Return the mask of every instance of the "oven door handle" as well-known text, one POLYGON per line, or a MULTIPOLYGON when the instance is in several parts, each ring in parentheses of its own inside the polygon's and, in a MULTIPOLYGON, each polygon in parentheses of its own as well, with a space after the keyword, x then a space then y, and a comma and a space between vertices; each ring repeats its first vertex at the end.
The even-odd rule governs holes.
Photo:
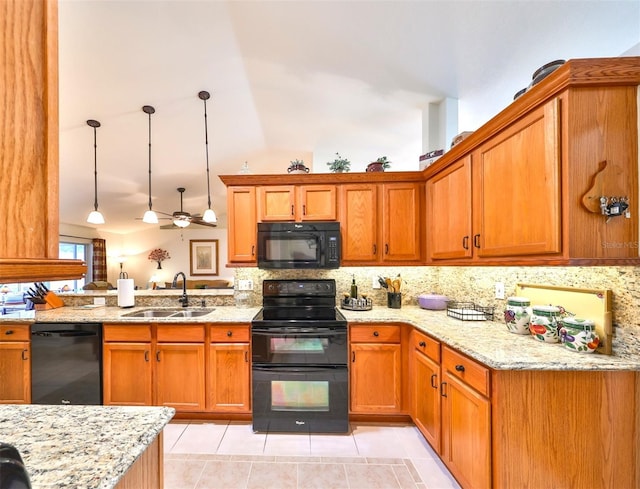
POLYGON ((312 366, 307 367, 303 366, 262 366, 253 364, 253 370, 258 371, 278 373, 302 373, 321 372, 329 370, 342 369, 346 369, 346 365, 329 365, 320 367, 312 366))
POLYGON ((267 336, 282 336, 283 334, 288 335, 293 334, 301 336, 327 337, 331 337, 339 335, 344 335, 345 337, 347 333, 346 329, 342 329, 338 328, 334 329, 319 328, 308 328, 286 327, 284 328, 253 328, 251 333, 267 336))

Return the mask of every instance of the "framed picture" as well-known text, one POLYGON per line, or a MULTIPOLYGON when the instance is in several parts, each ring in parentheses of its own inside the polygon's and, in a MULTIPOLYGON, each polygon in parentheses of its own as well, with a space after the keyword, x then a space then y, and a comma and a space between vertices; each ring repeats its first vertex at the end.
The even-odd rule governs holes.
POLYGON ((214 240, 190 240, 190 276, 207 275, 218 276, 218 239, 214 240))

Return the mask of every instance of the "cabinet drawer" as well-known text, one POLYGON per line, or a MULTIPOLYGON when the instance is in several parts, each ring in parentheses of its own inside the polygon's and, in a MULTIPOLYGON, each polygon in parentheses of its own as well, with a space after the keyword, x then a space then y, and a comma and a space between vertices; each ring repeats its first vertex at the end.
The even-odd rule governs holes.
POLYGON ((400 326, 394 325, 358 325, 350 327, 350 336, 351 342, 358 343, 400 343, 401 337, 400 326))
POLYGON ((219 343, 222 342, 224 343, 249 342, 250 338, 250 328, 248 325, 232 324, 227 325, 214 325, 210 326, 210 341, 219 343))
POLYGON ((490 393, 489 369, 465 356, 445 346, 444 345, 442 355, 442 367, 452 375, 458 378, 483 395, 488 397, 490 393))
POLYGON ((204 342, 205 338, 205 325, 185 325, 157 325, 157 342, 177 342, 181 343, 188 342, 204 342))
POLYGON ((151 342, 151 328, 149 324, 141 325, 130 324, 124 325, 111 325, 105 324, 103 327, 103 340, 106 342, 151 342))
POLYGON ((418 350, 437 363, 440 363, 440 342, 416 330, 413 330, 411 338, 412 349, 418 350))
POLYGON ((30 325, 4 325, 0 327, 0 341, 29 341, 30 337, 30 325))

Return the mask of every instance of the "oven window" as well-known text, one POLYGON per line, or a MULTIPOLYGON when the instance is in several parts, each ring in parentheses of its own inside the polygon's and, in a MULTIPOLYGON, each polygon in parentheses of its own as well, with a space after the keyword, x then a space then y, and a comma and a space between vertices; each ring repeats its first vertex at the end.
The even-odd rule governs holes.
POLYGON ((293 354, 298 353, 313 353, 324 354, 329 344, 329 338, 311 338, 297 337, 291 338, 285 337, 270 338, 271 344, 271 353, 289 353, 293 354))
POLYGON ((271 387, 272 411, 329 411, 329 381, 271 381, 271 387))
POLYGON ((270 261, 312 261, 316 260, 318 245, 317 240, 313 238, 302 238, 284 239, 266 238, 266 259, 270 261))

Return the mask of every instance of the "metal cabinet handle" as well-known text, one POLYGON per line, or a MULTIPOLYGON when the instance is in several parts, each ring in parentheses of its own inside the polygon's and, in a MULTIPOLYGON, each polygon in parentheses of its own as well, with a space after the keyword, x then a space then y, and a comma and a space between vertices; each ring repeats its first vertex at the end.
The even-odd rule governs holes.
POLYGON ((419 346, 422 347, 426 347, 426 342, 422 341, 420 343, 419 341, 419 346))
POLYGON ((469 248, 468 241, 469 243, 469 236, 467 235, 468 236, 464 236, 462 240, 462 245, 463 249, 468 250, 469 248))
POLYGON ((475 234, 473 238, 473 244, 475 248, 480 248, 480 234, 475 234))
POLYGON ((352 351, 352 363, 356 362, 355 361, 355 351, 352 351))
POLYGON ((455 366, 455 370, 459 372, 464 372, 465 370, 465 369, 464 365, 459 364, 455 366))
POLYGON ((302 209, 302 214, 305 215, 306 215, 306 206, 307 205, 303 204, 302 209))
POLYGON ((232 332, 230 329, 228 332, 227 330, 227 336, 230 337, 231 337, 233 333, 232 332))
POLYGON ((447 383, 446 382, 442 382, 440 385, 440 392, 441 396, 446 398, 447 397, 445 387, 447 383))
POLYGON ((389 254, 389 244, 387 243, 385 243, 385 254, 389 254))
POLYGON ((293 217, 294 213, 294 205, 291 205, 291 214, 293 217))
POLYGON ((377 245, 375 244, 373 244, 373 254, 376 255, 377 253, 377 245))
POLYGON ((373 334, 373 336, 377 337, 379 336, 379 332, 378 331, 374 331, 373 334))
POLYGON ((437 374, 432 374, 430 381, 432 388, 437 390, 438 388, 436 381, 437 383, 437 374))
POLYGON ((21 356, 23 360, 27 360, 29 359, 27 355, 28 351, 29 350, 23 349, 25 350, 22 350, 21 356))
POLYGON ((156 358, 157 362, 160 362, 160 351, 157 351, 156 354, 156 358))
POLYGON ((249 362, 248 355, 248 351, 245 351, 244 353, 245 363, 248 363, 249 362))
POLYGON ((11 335, 14 334, 14 331, 12 330, 8 330, 4 333, 7 335, 11 335))
POLYGON ((150 351, 146 350, 144 352, 144 358, 145 362, 149 362, 149 352, 150 351))
POLYGON ((255 245, 252 245, 251 252, 251 256, 255 256, 255 245))

